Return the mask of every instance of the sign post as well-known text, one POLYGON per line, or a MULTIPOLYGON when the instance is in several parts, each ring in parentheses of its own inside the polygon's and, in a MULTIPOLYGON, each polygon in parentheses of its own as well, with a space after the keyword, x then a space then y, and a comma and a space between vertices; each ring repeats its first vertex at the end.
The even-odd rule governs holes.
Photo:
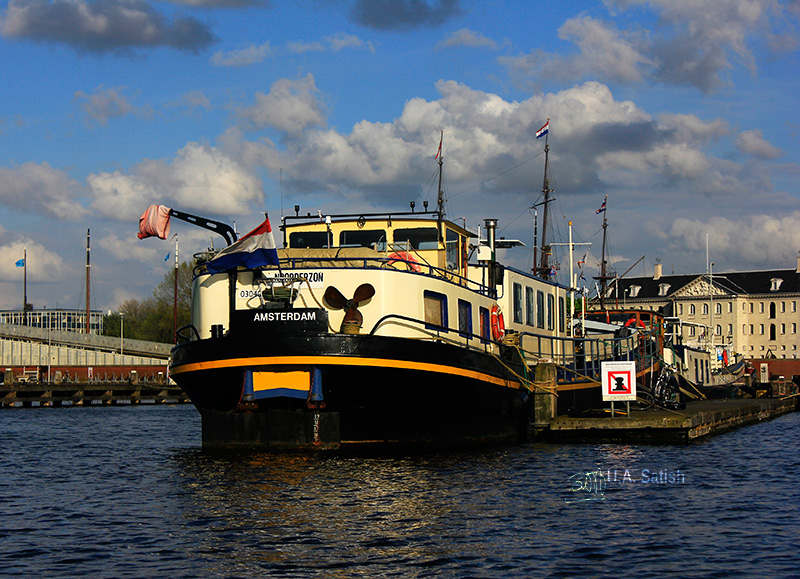
POLYGON ((615 362, 601 362, 602 386, 602 390, 603 401, 611 401, 611 407, 612 417, 614 417, 614 403, 617 401, 623 401, 627 402, 627 416, 630 417, 630 401, 636 401, 636 368, 635 361, 619 361, 615 362))

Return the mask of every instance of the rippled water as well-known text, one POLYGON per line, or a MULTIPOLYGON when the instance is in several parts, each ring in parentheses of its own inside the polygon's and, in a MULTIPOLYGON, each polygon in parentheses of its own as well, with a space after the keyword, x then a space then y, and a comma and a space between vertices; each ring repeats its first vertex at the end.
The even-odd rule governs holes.
POLYGON ((4 410, 0 414, 3 459, 0 465, 0 572, 3 576, 90 577, 433 577, 788 577, 800 574, 800 457, 800 414, 793 414, 685 446, 558 445, 538 444, 470 452, 408 455, 213 453, 200 450, 198 415, 191 406, 157 407, 125 407, 4 410))

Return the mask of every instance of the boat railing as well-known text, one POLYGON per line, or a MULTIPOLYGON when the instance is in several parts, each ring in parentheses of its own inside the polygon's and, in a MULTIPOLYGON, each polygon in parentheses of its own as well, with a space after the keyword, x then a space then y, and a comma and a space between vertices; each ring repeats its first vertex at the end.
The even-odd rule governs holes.
POLYGON ((558 381, 564 383, 585 381, 587 379, 601 381, 601 361, 615 361, 632 360, 637 362, 637 371, 647 366, 647 362, 643 358, 639 340, 636 335, 622 337, 610 336, 606 338, 596 338, 561 336, 551 336, 528 332, 519 332, 519 346, 524 354, 550 359, 558 369, 558 381))
POLYGON ((638 371, 645 369, 655 360, 654 354, 642 348, 642 342, 636 335, 621 337, 595 338, 554 336, 525 332, 511 334, 520 338, 517 344, 512 341, 505 343, 495 341, 484 336, 398 314, 387 314, 378 320, 369 331, 369 335, 375 335, 378 329, 387 322, 395 320, 420 326, 420 330, 428 334, 430 338, 476 350, 489 351, 499 343, 512 347, 517 347, 528 366, 533 366, 542 361, 551 361, 558 367, 557 375, 559 383, 583 382, 587 379, 601 381, 601 362, 629 360, 636 361, 638 371))
POLYGON ((461 275, 455 271, 433 265, 422 259, 417 260, 411 257, 413 253, 403 252, 396 252, 385 256, 373 257, 290 257, 282 258, 280 267, 289 269, 320 268, 341 269, 345 268, 384 269, 396 270, 398 266, 405 265, 408 273, 431 276, 444 279, 478 293, 482 295, 489 295, 490 287, 461 275))

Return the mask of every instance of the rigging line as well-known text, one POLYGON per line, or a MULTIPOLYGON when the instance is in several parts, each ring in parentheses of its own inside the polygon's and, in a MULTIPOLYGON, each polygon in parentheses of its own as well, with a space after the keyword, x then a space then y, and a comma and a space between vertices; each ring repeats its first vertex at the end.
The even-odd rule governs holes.
POLYGON ((523 165, 528 163, 534 159, 542 155, 543 151, 526 159, 504 171, 477 184, 467 188, 457 193, 450 195, 451 198, 461 195, 486 184, 518 168, 523 165))
POLYGON ((498 233, 502 233, 512 225, 523 216, 524 213, 529 211, 529 208, 524 209, 519 215, 501 229, 498 230, 498 233))

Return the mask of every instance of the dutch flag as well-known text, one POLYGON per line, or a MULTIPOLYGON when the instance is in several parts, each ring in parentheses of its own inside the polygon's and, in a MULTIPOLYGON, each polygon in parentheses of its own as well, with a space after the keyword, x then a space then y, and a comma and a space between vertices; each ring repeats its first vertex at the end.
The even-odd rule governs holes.
POLYGON ((279 265, 279 260, 268 216, 262 224, 244 236, 239 240, 218 253, 207 265, 208 272, 213 274, 223 272, 238 267, 251 269, 267 265, 279 265))
POLYGON ((548 120, 536 133, 536 137, 537 139, 549 133, 549 118, 548 120))

